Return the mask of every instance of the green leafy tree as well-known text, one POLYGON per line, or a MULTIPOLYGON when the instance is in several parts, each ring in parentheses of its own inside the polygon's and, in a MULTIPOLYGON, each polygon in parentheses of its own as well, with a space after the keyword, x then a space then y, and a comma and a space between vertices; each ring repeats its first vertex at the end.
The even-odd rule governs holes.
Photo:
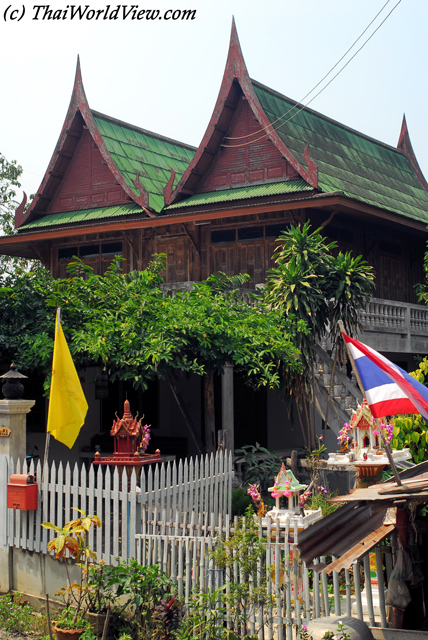
MULTIPOLYGON (((299 353, 292 341, 293 322, 284 319, 282 312, 265 307, 260 299, 246 300, 237 286, 241 283, 220 274, 196 285, 190 292, 177 293, 174 297, 164 296, 160 273, 164 267, 164 257, 157 256, 146 270, 123 274, 120 259, 114 260, 104 276, 95 275, 91 268, 78 261, 70 265, 69 278, 56 280, 47 272, 40 274, 30 272, 15 278, 12 286, 0 288, 0 300, 3 312, 0 318, 0 347, 5 358, 12 359, 25 371, 39 369, 48 375, 51 367, 55 308, 62 307, 61 320, 76 366, 102 366, 112 381, 117 379, 144 389, 152 379, 165 379, 175 392, 176 375, 219 373, 227 362, 233 364, 236 370, 246 374, 247 383, 253 386, 278 387, 287 370, 299 371, 301 367, 299 353)), ((174 393, 194 441, 199 449, 198 438, 178 394, 174 393)))
POLYGON ((1 223, 4 233, 10 236, 14 231, 14 210, 16 206, 16 191, 20 186, 19 178, 22 173, 22 167, 15 161, 9 162, 0 152, 0 205, 1 223))
POLYGON ((333 255, 337 246, 335 242, 328 243, 322 235, 320 228, 312 232, 308 221, 302 226, 291 227, 278 238, 279 246, 274 254, 275 266, 269 273, 266 289, 266 302, 272 309, 279 310, 287 316, 293 315, 305 325, 308 330, 297 333, 297 345, 302 354, 303 370, 293 381, 287 380, 286 389, 294 389, 293 394, 298 402, 299 415, 308 450, 315 448, 315 438, 313 420, 310 416, 308 402, 314 392, 314 366, 317 341, 328 335, 334 348, 338 342, 339 331, 338 322, 342 321, 347 332, 352 335, 359 329, 358 311, 365 307, 373 292, 374 278, 372 269, 360 256, 352 257, 350 253, 333 255), (304 424, 313 426, 305 429, 304 424))
MULTIPOLYGON (((9 162, 1 152, 0 155, 0 232, 6 235, 12 235, 15 233, 14 220, 14 213, 18 203, 16 200, 17 192, 21 185, 19 180, 22 173, 22 167, 14 160, 9 162)), ((31 268, 40 268, 40 261, 31 261, 21 258, 13 258, 6 256, 0 256, 0 275, 4 281, 14 276, 14 274, 24 272, 31 268)))
MULTIPOLYGON (((428 460, 428 425, 420 414, 414 414, 410 415, 398 415, 393 418, 394 429, 391 444, 392 448, 400 450, 406 447, 410 449, 413 462, 418 463, 428 460)), ((426 356, 419 364, 418 368, 409 374, 424 385, 428 380, 428 359, 426 356)))

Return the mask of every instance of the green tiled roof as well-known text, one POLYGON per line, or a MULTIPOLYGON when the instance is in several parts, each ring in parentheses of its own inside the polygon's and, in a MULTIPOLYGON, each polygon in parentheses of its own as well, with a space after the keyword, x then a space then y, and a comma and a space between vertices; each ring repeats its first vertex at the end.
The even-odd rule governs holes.
POLYGON ((428 224, 428 193, 424 190, 406 156, 400 151, 363 135, 308 109, 297 112, 298 108, 284 116, 284 124, 278 128, 279 123, 275 121, 294 107, 295 102, 254 81, 253 86, 264 110, 283 142, 301 164, 306 167, 304 156, 304 149, 309 143, 310 155, 319 168, 319 188, 324 192, 342 191, 346 196, 402 215, 428 224), (295 113, 295 117, 287 121, 295 113))
POLYGON ((108 150, 117 166, 134 193, 138 196, 138 191, 135 184, 137 173, 139 173, 139 181, 149 195, 149 206, 158 213, 164 206, 163 191, 170 177, 170 167, 174 169, 176 176, 175 184, 181 178, 195 152, 194 148, 130 125, 111 119, 96 112, 92 112, 98 129, 108 150))
POLYGON ((109 218, 141 213, 145 211, 137 204, 133 202, 132 203, 84 210, 51 214, 46 215, 29 223, 21 228, 25 232, 32 229, 36 229, 58 225, 76 223, 81 223, 100 219, 109 218))
POLYGON ((196 194, 183 201, 178 202, 165 208, 165 211, 185 207, 218 203, 244 199, 274 195, 295 193, 300 192, 313 191, 313 187, 307 184, 304 180, 299 179, 282 182, 248 186, 225 190, 196 194))

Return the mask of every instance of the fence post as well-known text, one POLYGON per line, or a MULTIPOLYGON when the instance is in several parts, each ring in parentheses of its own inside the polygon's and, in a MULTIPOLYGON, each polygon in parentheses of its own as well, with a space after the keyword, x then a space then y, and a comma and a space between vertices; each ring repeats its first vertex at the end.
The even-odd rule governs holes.
POLYGON ((11 587, 9 560, 8 529, 7 489, 7 485, 9 473, 9 457, 3 454, 0 457, 0 513, 5 514, 0 520, 0 592, 4 593, 9 591, 11 587))
MULTIPOLYGON (((0 592, 7 592, 13 587, 12 570, 8 536, 9 519, 10 515, 7 505, 7 484, 9 480, 9 466, 11 458, 25 460, 26 452, 26 415, 36 402, 32 400, 8 399, 1 399, 0 405, 0 511, 2 515, 0 527, 0 592)), ((21 471, 26 472, 26 467, 21 471)))

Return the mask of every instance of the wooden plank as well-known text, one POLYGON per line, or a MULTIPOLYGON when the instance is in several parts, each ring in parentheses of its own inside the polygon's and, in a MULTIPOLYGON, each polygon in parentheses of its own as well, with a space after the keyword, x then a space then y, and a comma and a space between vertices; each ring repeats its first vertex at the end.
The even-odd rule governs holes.
MULTIPOLYGON (((337 571, 333 571, 333 579, 334 599, 335 615, 341 615, 340 589, 339 584, 339 575, 337 571)), ((333 555, 332 557, 333 561, 337 559, 333 555)))
POLYGON ((135 543, 137 532, 137 475, 135 469, 133 469, 131 474, 130 483, 130 490, 128 495, 129 513, 128 529, 129 531, 128 554, 128 558, 136 558, 136 547, 135 543))
POLYGON ((98 560, 102 558, 103 548, 103 537, 105 537, 106 529, 106 525, 104 515, 105 511, 103 501, 103 474, 102 465, 98 465, 96 476, 95 501, 95 511, 102 523, 102 527, 98 527, 96 533, 96 551, 98 560))
MULTIPOLYGON (((320 602, 320 577, 319 572, 313 571, 313 596, 314 600, 313 604, 314 608, 314 618, 318 618, 321 616, 320 611, 321 611, 320 602)), ((314 559, 314 564, 318 564, 319 559, 314 559)))
POLYGON ((112 550, 114 558, 120 557, 120 542, 121 544, 120 535, 116 532, 120 531, 120 526, 119 495, 119 486, 120 482, 119 475, 119 471, 117 467, 115 467, 113 473, 112 507, 112 550))
MULTIPOLYGON (((328 594, 328 590, 327 575, 322 571, 321 576, 322 593, 323 599, 323 616, 330 616, 330 610, 328 594)), ((324 564, 326 561, 325 555, 320 557, 320 562, 324 564)))
POLYGON ((104 492, 105 518, 104 524, 105 528, 105 548, 103 558, 110 565, 112 561, 112 545, 111 545, 113 534, 112 530, 111 507, 111 471, 108 465, 105 470, 105 478, 104 476, 105 488, 104 492))
MULTIPOLYGON (((267 630, 268 640, 272 640, 273 636, 273 612, 271 603, 272 589, 272 582, 271 571, 270 569, 273 563, 274 559, 273 557, 272 540, 271 519, 269 517, 267 528, 267 537, 266 558, 266 562, 265 566, 268 598, 267 615, 267 630)), ((285 590, 287 594, 287 585, 289 588, 289 571, 286 570, 286 577, 288 581, 288 586, 286 580, 285 586, 285 590)), ((289 570, 289 558, 288 547, 287 545, 286 556, 285 555, 286 561, 289 570)))
MULTIPOLYGON (((89 470, 88 477, 88 508, 87 515, 95 515, 95 478, 94 467, 91 463, 89 470)), ((95 529, 98 527, 91 527, 89 531, 88 542, 89 540, 89 546, 93 549, 95 549, 95 539, 96 533, 95 529)), ((84 467, 82 464, 82 470, 84 467)))
POLYGON ((379 546, 376 546, 375 552, 376 558, 376 569, 378 585, 379 595, 379 605, 381 621, 381 628, 387 628, 387 621, 385 603, 384 582, 384 578, 382 568, 382 555, 379 546))
POLYGON ((171 464, 169 461, 166 465, 166 478, 165 482, 166 492, 165 490, 166 498, 166 510, 169 515, 171 508, 172 504, 171 503, 171 464))
POLYGON ((364 570, 365 584, 365 588, 370 626, 374 627, 375 623, 372 592, 370 577, 370 571, 369 554, 366 554, 363 559, 364 570))
POLYGON ((345 575, 346 597, 346 614, 348 617, 352 616, 352 605, 351 588, 350 573, 349 569, 345 569, 344 571, 345 575))
MULTIPOLYGON (((41 484, 42 483, 38 482, 38 494, 37 498, 38 502, 38 508, 35 514, 35 542, 34 549, 37 553, 41 551, 41 529, 42 531, 41 522, 41 515, 42 511, 41 507, 42 495, 42 489, 41 484)), ((39 459, 36 466, 36 478, 41 478, 42 474, 42 465, 39 459)))
POLYGON ((120 536, 121 540, 120 551, 119 551, 121 559, 129 559, 129 506, 128 497, 129 493, 128 488, 128 478, 127 469, 126 467, 122 470, 121 477, 119 499, 119 520, 116 522, 120 522, 120 536))

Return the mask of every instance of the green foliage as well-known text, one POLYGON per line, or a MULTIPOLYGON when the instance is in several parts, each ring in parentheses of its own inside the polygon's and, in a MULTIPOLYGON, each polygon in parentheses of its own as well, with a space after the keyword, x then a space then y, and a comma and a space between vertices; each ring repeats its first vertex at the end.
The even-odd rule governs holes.
POLYGON ((344 254, 340 252, 335 256, 333 252, 336 248, 336 242, 327 243, 319 229, 310 233, 310 222, 302 225, 291 227, 278 238, 280 244, 273 257, 276 265, 269 273, 266 289, 266 302, 273 308, 281 311, 288 316, 292 314, 306 326, 307 330, 297 332, 296 343, 303 355, 304 369, 300 384, 295 383, 294 389, 297 396, 301 395, 303 391, 311 388, 312 368, 315 356, 316 339, 320 339, 328 332, 334 345, 339 334, 338 321, 342 319, 346 331, 352 335, 358 327, 358 311, 365 306, 373 293, 374 279, 372 268, 359 256, 354 258, 348 253, 344 254))
POLYGON ((17 593, 5 594, 0 595, 0 628, 9 633, 29 633, 33 631, 40 630, 42 623, 40 619, 34 616, 34 609, 27 603, 22 600, 22 594, 17 593))
MULTIPOLYGON (((12 235, 15 233, 14 222, 14 213, 17 205, 16 198, 17 194, 16 190, 21 186, 19 179, 22 173, 22 167, 14 160, 9 162, 4 155, 0 153, 0 230, 6 235, 12 235)), ((32 261, 21 258, 11 258, 7 256, 0 256, 0 274, 4 282, 13 276, 17 272, 23 273, 32 268, 40 268, 40 261, 32 261)))
POLYGON ((236 488, 232 493, 232 517, 236 516, 240 516, 244 515, 247 508, 251 505, 252 501, 249 495, 241 488, 236 488))
POLYGON ((59 617, 55 622, 55 626, 60 629, 69 630, 84 630, 89 629, 90 625, 87 619, 84 618, 84 613, 80 612, 82 611, 77 612, 74 608, 66 606, 62 611, 59 617))
POLYGON ((127 625, 133 638, 150 637, 154 630, 159 630, 159 617, 153 617, 157 606, 164 600, 170 601, 171 595, 175 592, 176 587, 172 580, 156 565, 141 566, 134 558, 127 561, 120 561, 117 566, 106 567, 107 577, 107 585, 114 589, 116 602, 120 602, 115 608, 115 615, 119 616, 126 611, 129 615, 127 625))
POLYGON ((298 352, 280 312, 267 309, 257 297, 248 302, 237 287, 245 278, 233 278, 220 274, 194 286, 191 292, 177 293, 174 297, 164 296, 161 286, 164 257, 157 256, 146 270, 122 274, 120 260, 114 260, 104 276, 94 275, 91 268, 78 261, 69 266, 70 278, 55 280, 46 272, 39 274, 33 272, 16 277, 13 285, 0 288, 1 315, 0 320, 0 348, 5 359, 12 359, 23 371, 42 370, 48 375, 51 369, 55 308, 62 307, 61 322, 76 366, 102 366, 108 373, 111 381, 118 379, 129 382, 135 387, 146 388, 150 380, 165 377, 170 370, 201 375, 208 371, 221 372, 226 363, 233 364, 237 373, 245 373, 246 382, 253 386, 277 387, 285 370, 301 370, 298 352))
POLYGON ((308 499, 304 508, 316 510, 321 508, 323 517, 324 517, 335 511, 342 504, 338 503, 330 503, 327 501, 337 495, 337 491, 332 493, 332 492, 327 491, 327 493, 323 492, 323 487, 316 487, 308 499))
POLYGON ((225 640, 228 636, 228 632, 223 626, 223 621, 226 614, 226 608, 223 601, 225 588, 225 584, 224 586, 207 593, 195 592, 192 596, 187 607, 187 611, 179 626, 174 633, 174 640, 194 640, 197 638, 208 638, 211 640, 225 640))
POLYGON ((87 570, 87 579, 86 600, 87 610, 92 613, 105 613, 108 607, 113 605, 114 598, 114 589, 110 582, 110 567, 102 560, 98 563, 90 563, 87 570))
POLYGON ((262 606, 273 605, 274 600, 268 588, 266 572, 259 569, 260 564, 266 553, 266 540, 259 537, 259 529, 257 520, 254 515, 251 505, 247 510, 245 516, 239 519, 238 525, 228 539, 224 539, 214 548, 210 554, 215 566, 223 570, 228 579, 228 589, 223 594, 222 600, 229 613, 233 628, 245 633, 248 621, 258 610, 262 606), (237 565, 239 569, 239 579, 236 573, 237 565))
MULTIPOLYGON (((428 425, 419 413, 411 415, 399 415, 394 417, 393 421, 394 429, 391 444, 392 449, 396 449, 400 450, 406 447, 409 448, 412 455, 412 460, 417 464, 428 459, 428 425)), ((428 379, 428 358, 426 357, 420 361, 417 369, 409 374, 424 385, 428 379)))
POLYGON ((235 454, 238 456, 235 460, 235 464, 242 464, 243 479, 243 485, 252 484, 259 485, 262 497, 266 497, 269 485, 273 484, 274 478, 279 472, 283 460, 272 451, 257 443, 254 445, 245 445, 241 448, 235 450, 235 454))
POLYGON ((422 416, 416 414, 414 415, 407 415, 395 416, 393 421, 394 427, 394 433, 390 444, 392 448, 400 450, 408 446, 412 455, 412 460, 417 464, 428 459, 428 427, 422 416))
POLYGON ((65 565, 68 582, 64 587, 59 588, 56 595, 60 595, 63 599, 65 606, 57 623, 58 628, 71 629, 86 628, 86 625, 81 626, 81 621, 89 606, 90 602, 89 598, 96 600, 95 585, 88 586, 88 569, 90 560, 96 560, 96 554, 90 547, 87 541, 88 534, 92 526, 101 526, 101 522, 97 515, 88 516, 83 510, 75 508, 74 510, 79 512, 80 516, 73 520, 66 523, 62 528, 50 522, 42 523, 42 527, 53 531, 58 534, 47 543, 48 552, 54 552, 57 559, 64 559, 67 551, 80 569, 80 583, 71 582, 67 561, 65 565))
POLYGON ((16 189, 20 187, 19 177, 22 173, 22 167, 15 161, 9 162, 0 152, 0 214, 1 224, 3 232, 9 235, 14 232, 14 220, 13 211, 16 204, 16 189))
POLYGON ((86 629, 85 629, 84 633, 80 636, 79 640, 96 640, 99 638, 98 637, 90 627, 86 629))

